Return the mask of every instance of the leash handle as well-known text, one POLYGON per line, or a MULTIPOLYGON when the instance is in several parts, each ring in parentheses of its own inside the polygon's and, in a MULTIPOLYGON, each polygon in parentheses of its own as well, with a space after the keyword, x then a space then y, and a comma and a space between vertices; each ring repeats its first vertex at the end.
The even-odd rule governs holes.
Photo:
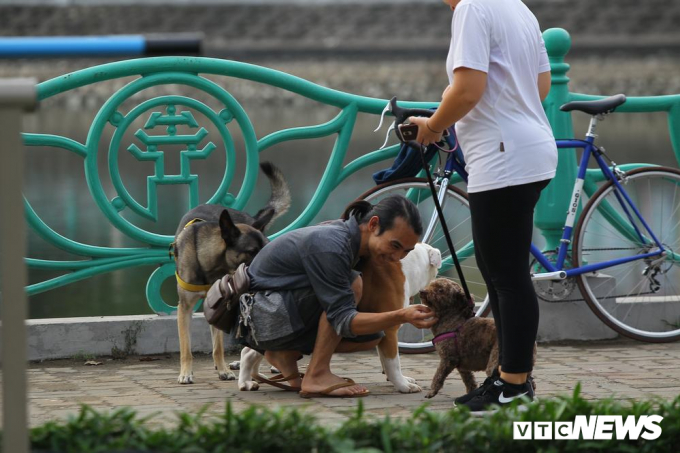
POLYGON ((461 282, 461 285, 468 300, 474 303, 470 293, 459 261, 457 257, 453 243, 451 239, 437 194, 427 162, 425 160, 425 147, 422 145, 412 141, 418 146, 423 168, 425 171, 432 196, 438 216, 440 220, 449 251, 451 252, 454 263, 461 282))

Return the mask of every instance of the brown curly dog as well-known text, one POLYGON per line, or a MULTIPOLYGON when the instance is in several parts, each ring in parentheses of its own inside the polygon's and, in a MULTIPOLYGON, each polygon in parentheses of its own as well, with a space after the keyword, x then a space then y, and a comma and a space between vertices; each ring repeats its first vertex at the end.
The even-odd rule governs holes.
MULTIPOLYGON (((447 377, 454 369, 458 370, 468 393, 478 387, 472 371, 485 371, 487 375, 498 374, 498 347, 495 323, 493 319, 475 317, 473 307, 468 301, 461 287, 455 282, 439 277, 420 292, 420 300, 435 312, 438 322, 431 328, 435 338, 440 335, 447 334, 445 338, 434 343, 440 358, 440 363, 432 381, 431 389, 425 398, 432 398, 441 390, 447 377)), ((537 351, 534 347, 534 363, 537 351)), ((531 378, 532 386, 536 386, 531 378)))

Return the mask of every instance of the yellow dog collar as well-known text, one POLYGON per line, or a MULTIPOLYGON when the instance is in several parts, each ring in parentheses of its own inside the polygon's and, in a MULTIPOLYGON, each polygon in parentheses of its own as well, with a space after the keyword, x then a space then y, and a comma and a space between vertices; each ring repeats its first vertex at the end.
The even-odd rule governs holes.
MULTIPOLYGON (((183 281, 177 272, 175 272, 176 279, 179 286, 184 289, 191 292, 198 292, 205 291, 209 290, 212 284, 196 285, 183 281)), ((187 223, 184 227, 184 229, 195 223, 204 221, 203 219, 197 218, 187 223)), ((174 242, 170 245, 171 251, 175 243, 174 242)))
POLYGON ((179 286, 184 289, 191 292, 198 292, 205 291, 209 290, 212 286, 212 284, 199 285, 195 285, 184 281, 180 277, 176 271, 175 273, 176 279, 179 286))

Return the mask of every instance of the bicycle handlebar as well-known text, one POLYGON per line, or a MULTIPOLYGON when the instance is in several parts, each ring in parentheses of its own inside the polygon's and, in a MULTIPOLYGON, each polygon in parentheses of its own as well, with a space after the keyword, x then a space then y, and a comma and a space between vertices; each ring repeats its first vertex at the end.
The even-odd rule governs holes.
POLYGON ((407 121, 409 117, 415 116, 430 117, 434 114, 434 111, 429 109, 415 108, 404 108, 397 106, 397 97, 392 97, 381 114, 380 123, 374 132, 377 132, 381 128, 386 113, 389 112, 396 118, 388 130, 383 144, 380 149, 383 149, 388 143, 390 132, 394 130, 397 136, 402 143, 406 143, 407 142, 401 134, 399 127, 407 121))
POLYGON ((397 98, 393 97, 390 101, 390 110, 395 118, 395 126, 397 127, 405 122, 409 117, 414 116, 419 116, 430 117, 434 114, 433 110, 418 108, 402 108, 397 105, 397 98))

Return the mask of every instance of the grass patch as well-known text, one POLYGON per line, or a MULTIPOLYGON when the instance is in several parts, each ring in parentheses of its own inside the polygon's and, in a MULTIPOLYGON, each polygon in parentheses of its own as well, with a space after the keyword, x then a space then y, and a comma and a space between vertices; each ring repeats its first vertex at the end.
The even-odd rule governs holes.
POLYGON ((72 359, 76 361, 83 362, 94 360, 96 359, 96 355, 89 353, 84 352, 86 351, 80 350, 79 352, 72 357, 72 359))
POLYGON ((33 451, 78 452, 148 451, 173 453, 228 452, 274 452, 278 453, 321 452, 444 452, 454 451, 485 452, 568 452, 575 451, 675 452, 680 438, 680 396, 673 401, 655 400, 620 403, 610 399, 592 402, 582 399, 578 385, 573 394, 540 401, 524 412, 518 411, 515 405, 489 416, 475 417, 465 410, 455 409, 445 412, 432 412, 424 406, 415 411, 411 418, 395 420, 388 416, 381 418, 367 416, 360 401, 357 407, 339 428, 331 428, 321 425, 311 414, 292 409, 271 409, 254 406, 237 414, 228 403, 224 413, 218 416, 207 416, 205 409, 194 414, 179 413, 176 426, 170 428, 152 428, 146 426, 149 418, 139 418, 132 409, 120 409, 110 413, 100 413, 86 406, 82 407, 80 413, 63 422, 49 422, 30 431, 33 451), (513 440, 513 421, 573 421, 576 415, 608 415, 637 416, 654 414, 663 416, 661 436, 655 440, 551 440, 513 440))

